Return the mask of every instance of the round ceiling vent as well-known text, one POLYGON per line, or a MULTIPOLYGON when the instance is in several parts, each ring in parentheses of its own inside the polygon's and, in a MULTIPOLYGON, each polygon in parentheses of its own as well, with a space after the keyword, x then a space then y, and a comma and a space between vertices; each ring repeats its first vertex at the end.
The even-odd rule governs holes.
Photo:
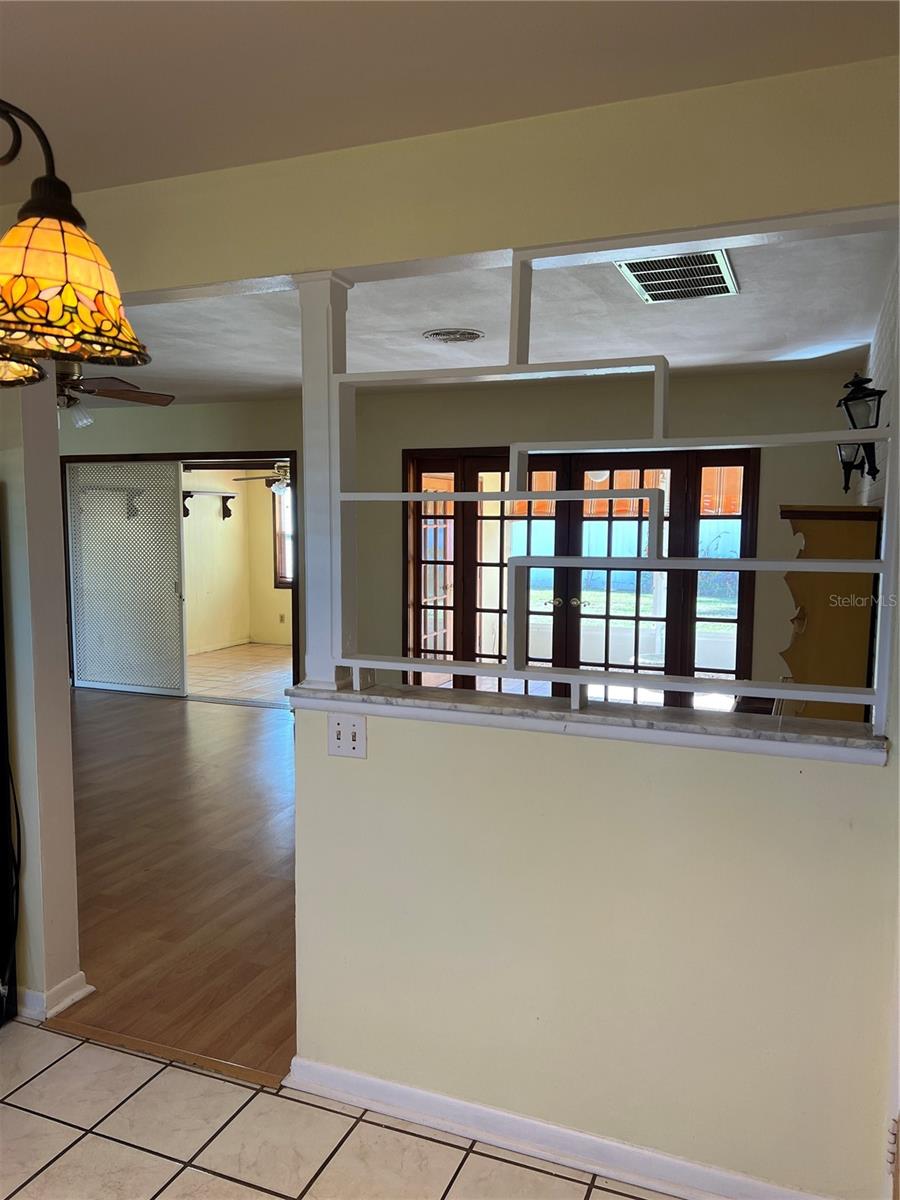
POLYGON ((422 336, 427 340, 436 341, 446 344, 473 342, 482 339, 484 335, 483 331, 470 328, 462 328, 449 327, 426 330, 422 336))

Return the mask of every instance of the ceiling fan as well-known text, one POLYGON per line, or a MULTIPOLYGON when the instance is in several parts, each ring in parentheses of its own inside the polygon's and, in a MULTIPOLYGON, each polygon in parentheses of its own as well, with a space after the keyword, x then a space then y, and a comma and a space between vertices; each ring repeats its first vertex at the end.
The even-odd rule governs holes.
POLYGON ((274 463, 274 474, 261 475, 246 477, 234 477, 232 482, 242 482, 262 480, 276 494, 284 494, 290 487, 290 464, 284 461, 274 463))
POLYGON ((135 384, 117 377, 109 376, 83 377, 81 363, 61 360, 57 365, 57 408, 69 411, 74 425, 79 429, 93 423, 93 417, 83 409, 81 402, 83 396, 95 396, 155 406, 168 406, 175 399, 174 395, 145 391, 135 384))

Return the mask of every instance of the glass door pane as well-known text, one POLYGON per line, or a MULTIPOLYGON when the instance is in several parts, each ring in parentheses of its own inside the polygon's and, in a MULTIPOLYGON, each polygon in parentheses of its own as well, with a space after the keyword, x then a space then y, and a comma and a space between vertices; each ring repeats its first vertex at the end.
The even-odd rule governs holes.
MULTIPOLYGON (((740 576, 738 572, 704 571, 697 574, 695 595, 693 664, 695 675, 710 678, 736 678, 737 668, 740 576)), ((743 538, 744 469, 741 465, 703 466, 700 472, 699 512, 695 514, 698 558, 740 558, 743 538)), ((698 693, 692 698, 694 708, 718 711, 732 711, 736 702, 734 694, 698 693)))
MULTIPOLYGON (((531 501, 482 500, 476 506, 475 555, 476 586, 475 619, 475 661, 500 665, 507 658, 507 563, 510 557, 548 555, 555 554, 556 526, 556 502, 550 499, 531 501)), ((553 569, 530 572, 528 609, 527 662, 534 665, 551 665, 553 658, 554 620, 559 606, 554 604, 553 569)), ((550 683, 503 680, 478 676, 475 685, 478 690, 550 695, 550 683)), ((473 490, 488 493, 508 490, 508 473, 500 470, 481 469, 477 471, 473 490)), ((530 473, 530 490, 547 491, 556 489, 556 471, 537 470, 530 473)))
MULTIPOLYGON (((436 499, 423 502, 419 507, 418 528, 419 559, 415 593, 414 642, 412 650, 415 657, 439 659, 454 657, 454 563, 456 532, 456 515, 453 502, 436 499)), ((455 471, 422 471, 415 490, 425 492, 451 492, 456 489, 455 471)), ((453 677, 444 671, 422 672, 421 682, 425 687, 453 687, 453 677)))
MULTIPOLYGON (((612 568, 595 569, 573 572, 570 620, 576 621, 576 635, 568 641, 575 649, 575 665, 654 675, 665 669, 667 641, 668 597, 666 573, 612 568)), ((571 553, 589 556, 643 557, 647 555, 649 531, 649 501, 637 497, 602 498, 611 489, 661 488, 664 493, 664 545, 668 543, 672 482, 672 468, 648 466, 645 461, 622 467, 586 469, 576 486, 596 493, 581 504, 580 535, 571 553)), ((632 703, 663 704, 665 695, 658 689, 595 686, 588 688, 590 698, 632 703)))

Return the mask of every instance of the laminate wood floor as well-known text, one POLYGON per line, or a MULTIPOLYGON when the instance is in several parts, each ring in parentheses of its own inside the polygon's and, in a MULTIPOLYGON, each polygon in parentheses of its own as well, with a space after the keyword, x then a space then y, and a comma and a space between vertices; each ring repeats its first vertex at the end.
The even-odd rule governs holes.
POLYGON ((209 704, 161 697, 77 690, 73 694, 78 876, 82 967, 97 992, 66 1011, 64 1018, 118 1035, 284 1076, 295 1048, 294 811, 292 721, 289 712, 256 707, 209 704))

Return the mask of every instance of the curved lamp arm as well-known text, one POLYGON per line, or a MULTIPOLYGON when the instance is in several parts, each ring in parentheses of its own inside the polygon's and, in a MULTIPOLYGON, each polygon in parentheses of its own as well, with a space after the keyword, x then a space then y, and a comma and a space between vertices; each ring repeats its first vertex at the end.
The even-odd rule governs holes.
POLYGON ((17 158, 22 146, 22 134, 20 123, 31 130, 39 144, 44 158, 45 173, 33 181, 30 197, 20 209, 18 214, 19 220, 31 217, 48 217, 64 220, 82 229, 87 224, 72 203, 71 190, 56 174, 54 156, 49 140, 39 123, 24 110, 0 98, 0 116, 11 131, 11 141, 8 149, 0 158, 0 166, 9 164, 17 158))

